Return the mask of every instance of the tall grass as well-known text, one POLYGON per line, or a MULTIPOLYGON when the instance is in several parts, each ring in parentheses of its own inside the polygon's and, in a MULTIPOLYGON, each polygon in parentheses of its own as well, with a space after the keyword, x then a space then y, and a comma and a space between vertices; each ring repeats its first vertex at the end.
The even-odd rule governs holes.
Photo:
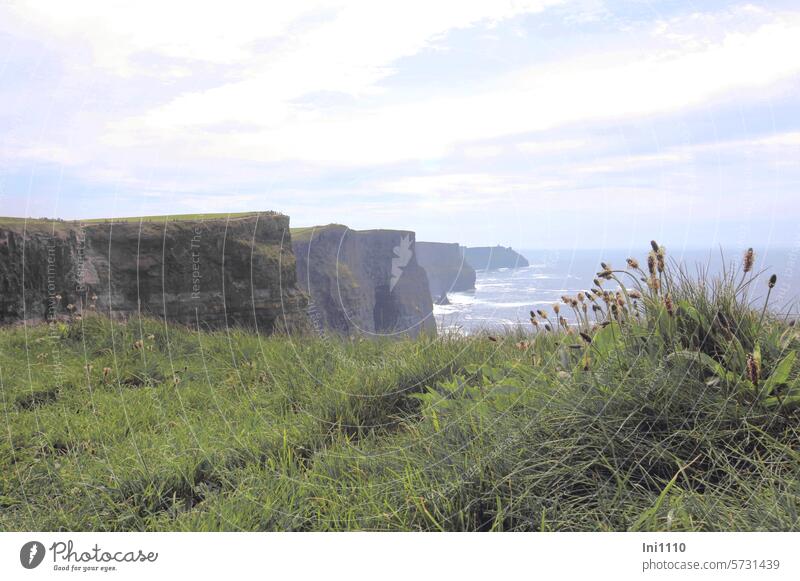
POLYGON ((558 308, 533 314, 530 334, 424 337, 414 341, 373 341, 327 337, 263 337, 241 330, 202 332, 149 319, 115 322, 89 313, 52 326, 8 328, 0 333, 0 401, 5 429, 0 441, 0 530, 797 530, 800 468, 797 431, 800 387, 795 360, 799 342, 795 327, 750 299, 759 280, 744 264, 714 279, 702 271, 695 277, 671 262, 656 242, 643 267, 633 258, 621 271, 603 264, 593 288, 562 301, 558 308), (577 323, 565 324, 567 311, 577 323))

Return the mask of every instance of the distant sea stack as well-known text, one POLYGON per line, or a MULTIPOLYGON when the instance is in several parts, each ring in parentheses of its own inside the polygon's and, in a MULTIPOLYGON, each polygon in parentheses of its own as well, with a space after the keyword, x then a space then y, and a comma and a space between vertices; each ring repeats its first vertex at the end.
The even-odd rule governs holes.
POLYGON ((292 243, 297 262, 297 277, 299 285, 310 295, 309 316, 318 331, 328 330, 347 335, 402 335, 415 336, 422 332, 435 334, 436 326, 432 311, 432 299, 425 270, 418 264, 415 249, 415 233, 406 231, 388 230, 354 231, 342 225, 334 224, 310 228, 296 229, 292 231, 292 243))
POLYGON ((277 331, 306 331, 311 329, 306 313, 307 299, 298 286, 287 216, 268 212, 233 216, 154 217, 138 219, 78 222, 0 218, 0 324, 56 320, 90 311, 125 319, 140 314, 203 328, 250 327, 267 334, 277 331))
POLYGON ((527 259, 509 247, 497 246, 493 247, 463 247, 464 258, 475 270, 496 270, 502 268, 520 268, 530 266, 527 259))
POLYGON ((426 272, 432 296, 437 299, 450 292, 462 292, 475 290, 476 274, 472 266, 465 261, 460 246, 456 243, 417 242, 416 247, 417 262, 423 267, 426 272))

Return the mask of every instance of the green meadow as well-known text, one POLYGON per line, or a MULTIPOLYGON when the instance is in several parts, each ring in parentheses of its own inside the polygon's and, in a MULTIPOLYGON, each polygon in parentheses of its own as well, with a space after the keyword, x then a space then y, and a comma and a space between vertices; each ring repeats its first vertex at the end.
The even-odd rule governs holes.
POLYGON ((0 330, 0 530, 40 530, 543 531, 719 531, 800 529, 800 382, 796 357, 800 339, 793 323, 770 313, 770 283, 752 273, 752 259, 714 279, 701 273, 691 277, 672 264, 655 242, 647 260, 616 269, 603 265, 592 288, 532 317, 527 329, 500 335, 422 337, 415 340, 375 340, 312 336, 262 336, 244 329, 202 332, 147 317, 114 322, 104 316, 66 312, 58 322, 0 330))

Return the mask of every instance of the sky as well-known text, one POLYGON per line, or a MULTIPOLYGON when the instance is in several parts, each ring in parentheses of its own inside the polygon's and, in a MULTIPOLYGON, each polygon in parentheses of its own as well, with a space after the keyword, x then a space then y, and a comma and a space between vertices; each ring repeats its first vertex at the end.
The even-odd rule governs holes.
POLYGON ((356 229, 391 228, 414 230, 420 240, 542 248, 640 247, 653 238, 675 247, 800 247, 800 4, 795 0, 760 2, 645 0, 459 0, 240 2, 70 0, 0 0, 0 215, 70 219, 184 213, 277 210, 290 215, 293 227, 338 222, 356 229))

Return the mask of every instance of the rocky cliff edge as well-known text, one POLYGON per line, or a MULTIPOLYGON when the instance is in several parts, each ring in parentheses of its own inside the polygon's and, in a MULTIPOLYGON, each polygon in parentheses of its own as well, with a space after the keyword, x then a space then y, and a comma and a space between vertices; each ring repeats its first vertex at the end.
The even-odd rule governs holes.
POLYGON ((292 244, 297 261, 297 275, 299 286, 310 295, 309 315, 318 331, 329 329, 345 335, 360 334, 390 336, 415 336, 423 332, 431 334, 435 333, 436 327, 432 312, 432 300, 426 273, 416 260, 414 232, 391 230, 354 231, 343 225, 331 225, 293 230, 292 244))
POLYGON ((310 330, 306 313, 307 299, 297 286, 295 261, 292 251, 288 217, 277 213, 264 212, 230 217, 161 217, 121 220, 78 222, 0 218, 0 324, 52 320, 91 311, 122 318, 143 314, 194 326, 217 328, 236 325, 254 328, 264 333, 310 330))

